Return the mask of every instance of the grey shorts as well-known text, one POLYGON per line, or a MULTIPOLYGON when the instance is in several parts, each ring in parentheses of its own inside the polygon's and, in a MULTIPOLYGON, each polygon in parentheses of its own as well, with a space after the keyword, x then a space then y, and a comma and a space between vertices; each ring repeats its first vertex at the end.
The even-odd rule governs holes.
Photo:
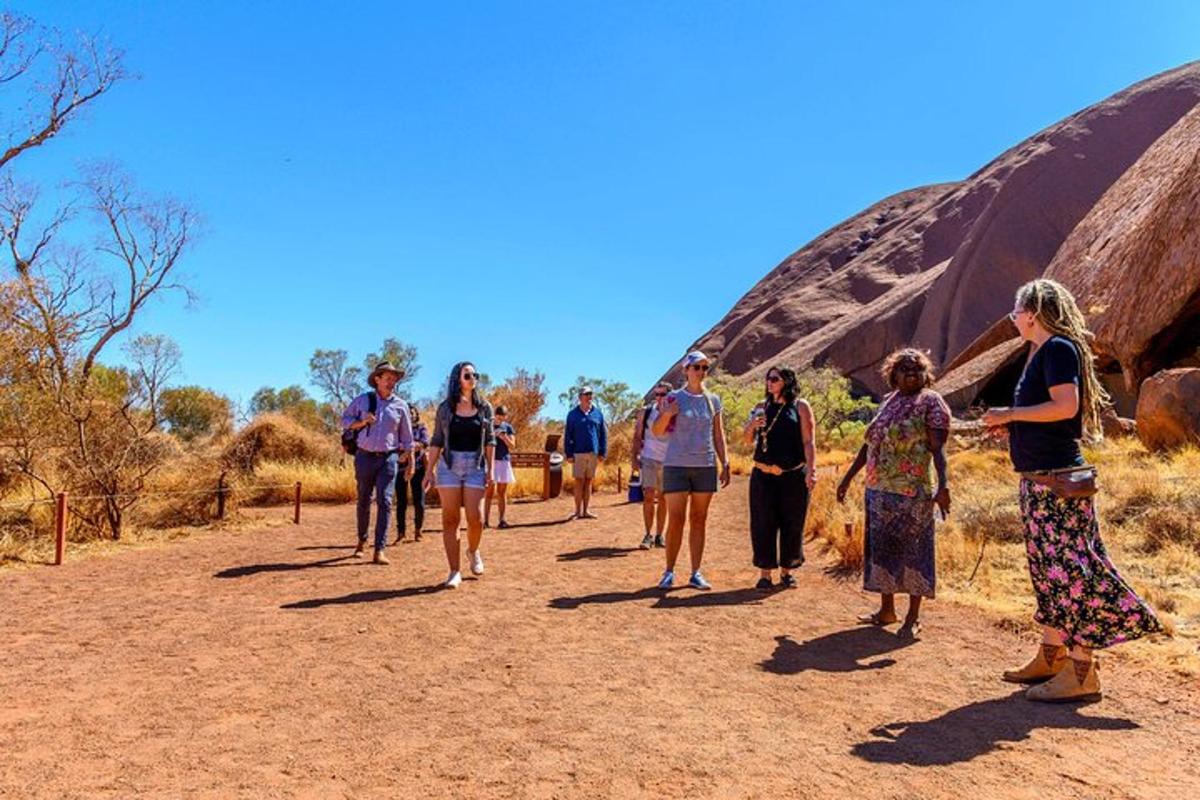
POLYGON ((663 468, 662 492, 666 494, 686 492, 687 493, 716 493, 718 486, 718 478, 716 466, 702 467, 681 467, 668 465, 663 468))
POLYGON ((436 488, 459 489, 468 488, 484 490, 488 482, 485 468, 478 465, 479 454, 472 452, 450 451, 451 466, 447 466, 444 459, 439 456, 436 472, 436 488))
POLYGON ((596 453, 575 453, 574 457, 572 473, 574 479, 590 480, 595 478, 597 470, 598 461, 598 457, 596 453))
POLYGON ((663 480, 664 467, 662 462, 645 458, 641 458, 641 484, 643 488, 656 489, 662 488, 663 480))

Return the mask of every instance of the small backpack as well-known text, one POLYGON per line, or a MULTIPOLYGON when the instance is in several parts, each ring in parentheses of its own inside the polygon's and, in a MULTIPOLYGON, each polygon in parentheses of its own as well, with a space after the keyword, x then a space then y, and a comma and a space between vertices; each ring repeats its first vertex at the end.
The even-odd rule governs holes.
MULTIPOLYGON (((370 427, 368 427, 357 430, 344 430, 341 436, 341 447, 346 454, 355 455, 357 451, 357 440, 358 434, 370 427)), ((375 414, 377 410, 377 393, 373 391, 368 394, 368 414, 375 414)))

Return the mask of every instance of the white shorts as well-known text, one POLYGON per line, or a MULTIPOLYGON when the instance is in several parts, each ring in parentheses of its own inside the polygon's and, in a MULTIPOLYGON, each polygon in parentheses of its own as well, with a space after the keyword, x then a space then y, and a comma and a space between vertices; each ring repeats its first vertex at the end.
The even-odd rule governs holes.
POLYGON ((496 459, 493 464, 493 479, 495 483, 502 484, 508 484, 515 483, 514 471, 510 460, 504 459, 496 459))

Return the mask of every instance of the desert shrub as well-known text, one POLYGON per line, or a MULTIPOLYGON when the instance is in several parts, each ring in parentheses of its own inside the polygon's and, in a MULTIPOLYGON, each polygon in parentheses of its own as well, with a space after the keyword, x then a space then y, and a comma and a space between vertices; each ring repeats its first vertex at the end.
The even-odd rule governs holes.
POLYGON ((256 418, 232 438, 222 454, 222 462, 229 468, 243 472, 253 472, 262 461, 322 463, 332 465, 340 461, 340 451, 336 440, 332 437, 320 435, 284 414, 265 414, 256 418))

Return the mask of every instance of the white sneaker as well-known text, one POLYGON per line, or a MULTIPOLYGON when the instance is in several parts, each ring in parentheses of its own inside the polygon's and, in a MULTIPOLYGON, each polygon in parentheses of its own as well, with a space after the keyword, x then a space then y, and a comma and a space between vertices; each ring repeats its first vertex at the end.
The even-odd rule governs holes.
POLYGON ((462 582, 462 574, 458 571, 452 571, 449 575, 444 585, 446 588, 453 589, 458 588, 462 582))
POLYGON ((467 553, 470 563, 471 572, 475 575, 482 575, 485 569, 483 560, 479 551, 469 551, 467 553))
POLYGON ((673 588, 675 576, 673 570, 665 570, 657 586, 660 589, 665 590, 673 588))

